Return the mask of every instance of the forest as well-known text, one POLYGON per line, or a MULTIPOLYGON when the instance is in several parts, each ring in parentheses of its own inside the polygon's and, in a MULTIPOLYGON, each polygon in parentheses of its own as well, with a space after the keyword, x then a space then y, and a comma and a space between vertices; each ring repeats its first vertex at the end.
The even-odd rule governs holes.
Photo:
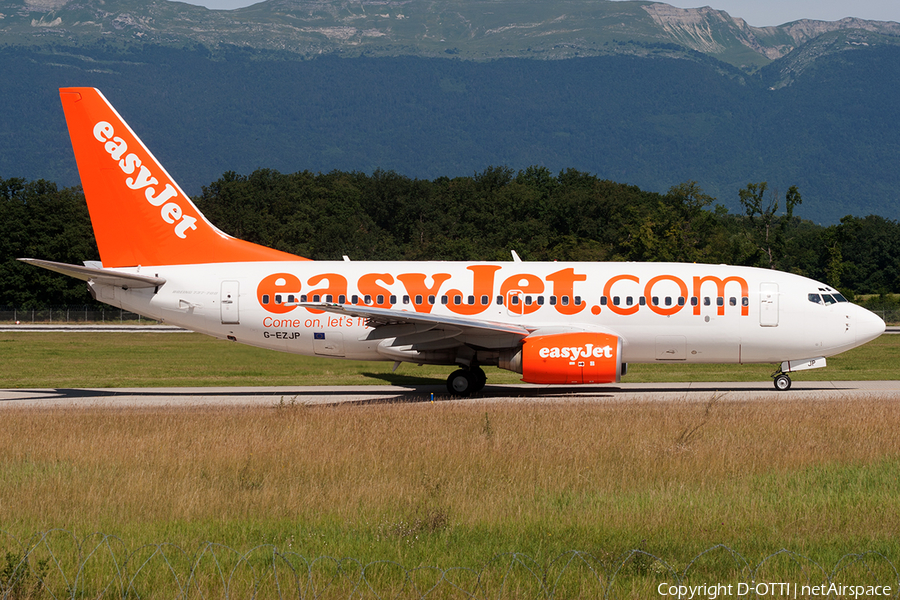
POLYGON ((492 165, 506 165, 518 171, 538 163, 555 173, 572 168, 662 194, 679 182, 693 180, 732 212, 740 212, 737 191, 748 183, 766 181, 783 191, 796 184, 806 200, 796 214, 823 225, 836 225, 845 214, 900 219, 900 169, 896 169, 900 141, 900 46, 866 48, 820 58, 789 86, 777 88, 777 62, 753 76, 721 70, 726 65, 677 59, 610 56, 553 61, 510 59, 484 62, 408 57, 385 58, 325 56, 303 62, 278 53, 235 49, 213 56, 204 47, 175 49, 147 45, 124 50, 102 47, 0 48, 0 176, 45 179, 67 187, 79 181, 57 89, 68 86, 97 86, 191 196, 228 171, 248 174, 263 166, 283 173, 390 170, 417 179, 470 176, 492 165))
MULTIPOLYGON (((650 192, 568 168, 556 174, 538 165, 517 171, 496 165, 468 177, 413 179, 391 171, 314 173, 307 171, 285 174, 266 168, 245 175, 227 172, 192 200, 213 224, 233 236, 316 260, 340 260, 345 255, 354 260, 511 260, 511 250, 527 261, 675 261, 743 265, 777 269, 807 276, 840 289, 846 296, 885 295, 900 289, 900 223, 879 216, 845 217, 837 225, 821 226, 795 216, 793 210, 803 202, 801 189, 778 190, 764 182, 750 182, 738 193, 742 212, 732 214, 691 180, 673 186, 665 193, 650 192)), ((82 282, 24 264, 15 258, 39 258, 75 264, 99 258, 81 188, 61 188, 48 180, 0 179, 0 306, 25 309, 93 303, 82 282)))

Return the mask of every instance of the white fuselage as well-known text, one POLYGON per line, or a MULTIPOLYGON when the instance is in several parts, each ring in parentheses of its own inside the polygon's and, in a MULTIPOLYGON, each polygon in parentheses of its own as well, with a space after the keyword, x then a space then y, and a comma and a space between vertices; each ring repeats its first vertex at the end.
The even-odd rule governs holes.
MULTIPOLYGON (((365 319, 328 313, 297 305, 302 302, 368 306, 522 326, 530 331, 581 330, 610 332, 622 337, 622 362, 749 363, 800 360, 834 355, 869 341, 884 332, 884 322, 870 312, 845 300, 828 286, 800 276, 758 268, 679 263, 415 262, 334 262, 300 261, 210 264, 146 267, 119 271, 161 277, 167 281, 158 288, 129 289, 92 284, 98 300, 215 337, 286 352, 364 360, 405 360, 385 353, 379 338, 371 339, 365 319)), ((413 362, 454 363, 452 352, 407 357, 413 362)), ((484 339, 468 341, 463 337, 458 340, 476 347, 492 347, 484 339)))

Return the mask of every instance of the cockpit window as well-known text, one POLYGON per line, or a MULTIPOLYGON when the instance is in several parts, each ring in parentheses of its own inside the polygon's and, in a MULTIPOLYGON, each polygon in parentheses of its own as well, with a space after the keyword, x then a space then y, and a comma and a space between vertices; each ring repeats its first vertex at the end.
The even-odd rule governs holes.
POLYGON ((822 297, 823 299, 825 304, 828 305, 834 304, 837 302, 834 298, 834 297, 828 294, 823 294, 822 297))
POLYGON ((808 294, 808 300, 813 303, 819 304, 823 303, 820 295, 815 293, 812 293, 808 294))
POLYGON ((834 293, 833 295, 837 302, 849 302, 842 294, 838 293, 834 293))

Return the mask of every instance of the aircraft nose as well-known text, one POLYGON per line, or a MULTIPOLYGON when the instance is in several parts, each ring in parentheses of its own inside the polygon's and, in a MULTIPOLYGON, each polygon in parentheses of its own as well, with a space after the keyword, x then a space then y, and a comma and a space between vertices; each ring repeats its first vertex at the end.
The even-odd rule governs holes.
POLYGON ((885 330, 886 324, 879 316, 868 310, 857 306, 856 331, 857 343, 861 344, 872 340, 880 336, 885 330))

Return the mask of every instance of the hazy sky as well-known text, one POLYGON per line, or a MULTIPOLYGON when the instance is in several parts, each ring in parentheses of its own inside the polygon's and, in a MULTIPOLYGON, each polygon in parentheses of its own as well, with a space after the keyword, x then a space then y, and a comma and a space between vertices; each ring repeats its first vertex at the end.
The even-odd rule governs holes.
MULTIPOLYGON (((900 0, 754 0, 750 3, 746 0, 669 0, 664 3, 684 8, 707 6, 726 11, 732 16, 744 18, 750 25, 759 26, 778 25, 803 18, 833 21, 849 16, 872 20, 893 21, 900 22, 900 0)), ((213 9, 232 9, 248 6, 257 2, 250 0, 181 0, 193 4, 200 5, 213 9)))

